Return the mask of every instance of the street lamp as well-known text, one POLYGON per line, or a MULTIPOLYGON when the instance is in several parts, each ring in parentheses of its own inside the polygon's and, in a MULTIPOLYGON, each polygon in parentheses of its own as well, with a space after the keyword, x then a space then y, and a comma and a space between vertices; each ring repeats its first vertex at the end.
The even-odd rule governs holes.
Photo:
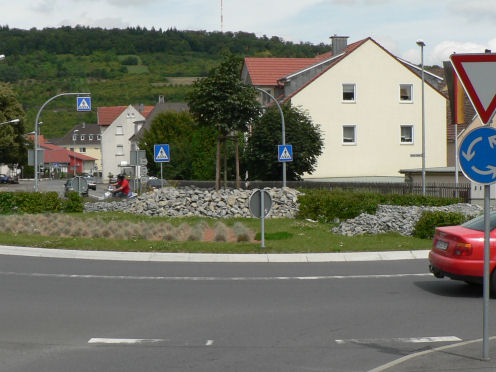
POLYGON ((2 122, 1 121, 0 125, 7 124, 19 123, 20 121, 20 119, 13 119, 13 120, 2 122))
POLYGON ((426 192, 425 187, 425 101, 424 90, 425 86, 424 69, 424 49, 425 45, 424 41, 419 39, 415 43, 421 48, 421 62, 422 94, 422 194, 424 197, 426 192))
MULTIPOLYGON (((73 131, 73 150, 74 154, 75 152, 76 133, 80 131, 77 129, 73 131)), ((77 161, 75 155, 74 158, 74 168, 73 166, 74 172, 74 176, 76 176, 76 163, 77 161)))
MULTIPOLYGON (((257 90, 265 94, 266 94, 274 101, 278 108, 280 113, 282 125, 282 145, 285 145, 285 122, 283 112, 279 103, 275 97, 266 91, 260 88, 256 87, 253 87, 257 90)), ((287 187, 286 186, 286 162, 282 162, 283 170, 283 188, 287 187)))

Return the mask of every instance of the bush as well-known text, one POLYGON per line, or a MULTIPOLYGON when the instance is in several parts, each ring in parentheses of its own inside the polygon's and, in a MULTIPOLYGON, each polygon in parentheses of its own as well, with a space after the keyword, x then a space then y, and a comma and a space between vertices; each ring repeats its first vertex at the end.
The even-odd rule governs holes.
POLYGON ((79 212, 83 211, 83 205, 82 198, 76 193, 76 197, 73 196, 65 201, 59 197, 56 192, 49 192, 45 193, 37 192, 0 192, 0 214, 19 213, 25 213, 32 214, 50 212, 59 212, 63 210, 67 212, 79 212))
POLYGON ((64 205, 64 211, 67 212, 82 212, 84 208, 83 203, 83 199, 81 195, 74 191, 72 191, 68 193, 67 198, 64 205))
POLYGON ((302 191, 306 194, 297 198, 300 204, 298 218, 307 218, 323 222, 333 222, 337 219, 341 220, 353 218, 363 213, 375 214, 379 204, 386 204, 404 206, 437 206, 448 205, 461 202, 461 199, 453 198, 441 198, 410 194, 406 195, 392 194, 383 194, 368 192, 347 191, 339 190, 323 190, 307 189, 302 191))
POLYGON ((466 216, 461 213, 450 212, 434 211, 424 211, 419 219, 415 225, 413 235, 416 237, 424 239, 429 239, 433 238, 435 231, 435 227, 458 225, 463 223, 472 218, 471 216, 466 216))

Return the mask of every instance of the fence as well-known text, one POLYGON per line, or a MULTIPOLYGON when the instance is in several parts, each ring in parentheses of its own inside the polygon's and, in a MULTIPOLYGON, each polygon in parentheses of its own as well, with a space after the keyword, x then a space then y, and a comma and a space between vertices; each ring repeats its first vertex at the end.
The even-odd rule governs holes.
MULTIPOLYGON (((385 194, 422 194, 422 185, 410 183, 373 183, 351 182, 327 182, 305 181, 287 181, 286 186, 292 188, 313 188, 333 190, 347 190, 373 192, 385 194)), ((430 196, 446 198, 452 198, 459 197, 465 202, 470 202, 470 184, 460 184, 457 186, 454 184, 425 184, 426 196, 430 196)), ((243 181, 240 188, 247 189, 256 189, 264 187, 282 187, 282 181, 243 181)), ((171 181, 181 186, 195 186, 203 188, 215 188, 215 181, 171 181)), ((230 188, 236 188, 236 182, 232 181, 228 181, 225 187, 230 188)), ((220 186, 224 188, 224 183, 220 186)))

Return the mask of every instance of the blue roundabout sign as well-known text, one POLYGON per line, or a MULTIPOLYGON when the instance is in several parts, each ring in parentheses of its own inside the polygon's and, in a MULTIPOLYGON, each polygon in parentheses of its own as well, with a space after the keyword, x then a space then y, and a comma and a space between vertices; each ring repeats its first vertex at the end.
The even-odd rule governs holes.
POLYGON ((477 128, 469 132, 459 146, 459 160, 463 173, 472 181, 483 184, 491 184, 496 182, 496 128, 486 126, 477 128))

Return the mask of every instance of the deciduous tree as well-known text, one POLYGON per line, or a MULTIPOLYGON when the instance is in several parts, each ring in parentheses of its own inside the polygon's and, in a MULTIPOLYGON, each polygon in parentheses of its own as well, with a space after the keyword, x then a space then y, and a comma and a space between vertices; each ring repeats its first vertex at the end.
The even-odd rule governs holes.
POLYGON ((25 164, 27 159, 24 135, 24 127, 23 122, 24 116, 24 112, 21 105, 17 100, 15 93, 8 84, 0 83, 0 122, 4 122, 16 119, 20 119, 20 122, 16 123, 0 125, 0 163, 7 164, 25 164))

